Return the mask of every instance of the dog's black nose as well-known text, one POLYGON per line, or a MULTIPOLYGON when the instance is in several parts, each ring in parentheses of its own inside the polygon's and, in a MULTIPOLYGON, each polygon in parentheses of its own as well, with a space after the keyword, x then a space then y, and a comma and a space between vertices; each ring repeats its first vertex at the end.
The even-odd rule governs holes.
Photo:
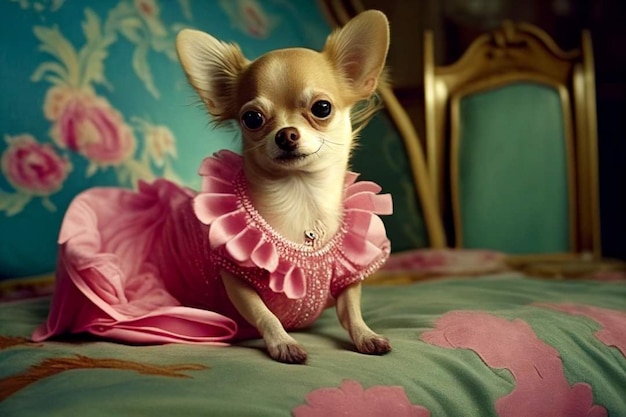
POLYGON ((292 151, 296 149, 298 145, 298 142, 300 137, 299 133, 297 129, 293 127, 287 127, 279 130, 275 137, 275 141, 277 145, 281 150, 288 151, 292 151))

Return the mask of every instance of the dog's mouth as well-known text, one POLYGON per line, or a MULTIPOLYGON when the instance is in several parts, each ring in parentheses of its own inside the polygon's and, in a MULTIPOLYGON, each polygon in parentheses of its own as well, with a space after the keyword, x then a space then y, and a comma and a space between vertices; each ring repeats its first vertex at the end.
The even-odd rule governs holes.
POLYGON ((279 154, 274 157, 274 161, 280 164, 284 165, 297 164, 314 155, 318 155, 324 145, 324 141, 321 141, 319 146, 316 150, 307 152, 302 152, 302 148, 296 148, 292 150, 281 150, 279 154))
POLYGON ((301 161, 307 158, 311 154, 302 153, 298 151, 284 151, 279 155, 274 158, 277 162, 285 164, 301 161))

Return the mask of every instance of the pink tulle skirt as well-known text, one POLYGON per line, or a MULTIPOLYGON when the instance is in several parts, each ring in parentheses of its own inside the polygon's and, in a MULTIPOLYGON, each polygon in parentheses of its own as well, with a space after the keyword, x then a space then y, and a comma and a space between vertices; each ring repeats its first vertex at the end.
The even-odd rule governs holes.
POLYGON ((84 332, 132 343, 223 343, 244 335, 242 331, 245 324, 229 302, 221 282, 210 281, 212 266, 210 261, 207 234, 208 228, 200 223, 193 212, 192 201, 195 193, 165 180, 159 180, 151 184, 141 183, 138 192, 117 188, 99 188, 88 190, 77 197, 67 210, 59 237, 59 252, 55 291, 48 320, 33 333, 33 340, 40 341, 59 334, 84 332))

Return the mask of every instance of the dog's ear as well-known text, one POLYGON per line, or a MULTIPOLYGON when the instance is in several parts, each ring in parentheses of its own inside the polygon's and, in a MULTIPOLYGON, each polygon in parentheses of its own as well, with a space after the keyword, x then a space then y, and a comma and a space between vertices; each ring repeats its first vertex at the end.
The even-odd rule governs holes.
POLYGON ((351 20, 341 29, 330 35, 327 40, 323 52, 348 81, 354 93, 358 99, 368 98, 375 90, 384 67, 389 45, 389 25, 386 17, 381 11, 369 10, 359 14, 351 20))
POLYGON ((203 32, 184 28, 176 37, 176 48, 180 62, 190 83, 195 89, 211 114, 219 121, 221 121, 238 116, 235 101, 237 78, 249 62, 243 55, 238 45, 224 43, 203 32))

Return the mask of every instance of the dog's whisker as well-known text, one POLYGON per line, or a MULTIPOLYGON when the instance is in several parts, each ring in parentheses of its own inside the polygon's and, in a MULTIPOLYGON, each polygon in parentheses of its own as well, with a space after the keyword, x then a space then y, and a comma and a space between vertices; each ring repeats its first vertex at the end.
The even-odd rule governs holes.
POLYGON ((243 152, 243 154, 247 154, 255 152, 260 149, 263 148, 264 144, 265 143, 261 142, 259 143, 249 147, 248 146, 244 147, 243 152))
POLYGON ((344 144, 344 143, 336 141, 331 140, 328 136, 324 135, 321 135, 320 138, 323 143, 322 144, 322 145, 326 143, 338 146, 343 146, 344 144))
POLYGON ((344 144, 344 143, 333 141, 326 139, 322 142, 338 146, 343 146, 344 144))

